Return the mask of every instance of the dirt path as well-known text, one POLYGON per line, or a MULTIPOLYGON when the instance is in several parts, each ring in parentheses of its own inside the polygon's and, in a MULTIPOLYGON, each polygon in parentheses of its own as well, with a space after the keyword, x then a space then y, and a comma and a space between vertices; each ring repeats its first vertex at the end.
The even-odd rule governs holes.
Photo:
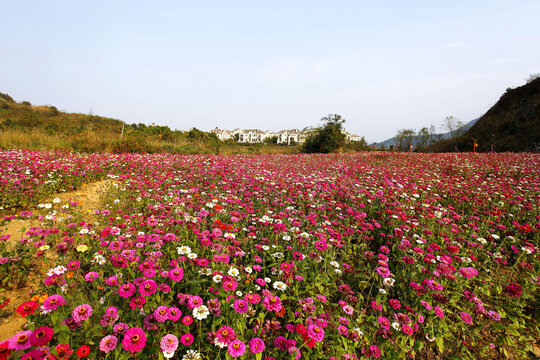
MULTIPOLYGON (((15 311, 17 307, 25 302, 30 300, 30 293, 37 288, 41 274, 31 274, 25 287, 2 292, 2 296, 10 300, 9 304, 0 310, 0 342, 6 340, 21 330, 26 323, 26 319, 21 316, 15 311)), ((60 204, 66 204, 75 201, 80 204, 73 209, 88 216, 88 212, 94 210, 99 209, 101 194, 107 190, 111 182, 109 179, 97 182, 85 185, 77 191, 60 193, 56 194, 49 199, 45 199, 50 202, 55 198, 60 198, 60 204)), ((13 245, 24 237, 24 232, 34 226, 40 226, 38 219, 23 219, 17 218, 10 221, 4 228, 0 228, 0 236, 9 235, 8 245, 13 245)), ((48 269, 40 269, 45 272, 48 269)), ((37 268, 41 268, 37 263, 37 268)))

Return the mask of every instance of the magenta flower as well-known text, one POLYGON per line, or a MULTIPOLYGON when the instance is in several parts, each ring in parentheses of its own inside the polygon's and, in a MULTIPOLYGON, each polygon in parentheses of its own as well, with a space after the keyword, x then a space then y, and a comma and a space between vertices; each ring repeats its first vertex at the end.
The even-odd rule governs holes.
POLYGON ((170 307, 169 309, 168 307, 167 313, 168 319, 174 321, 172 322, 177 322, 180 318, 182 316, 182 312, 176 307, 170 307))
POLYGON ((460 315, 461 319, 466 323, 468 324, 472 324, 472 319, 470 315, 466 312, 461 312, 460 315))
POLYGON ((203 301, 201 297, 197 296, 190 296, 188 300, 187 305, 188 309, 193 309, 203 305, 203 301))
POLYGON ((249 346, 249 350, 254 354, 263 352, 265 349, 265 345, 263 340, 257 337, 251 339, 248 344, 249 346))
POLYGON ((33 331, 29 330, 27 331, 23 331, 16 334, 8 340, 9 348, 15 350, 22 350, 27 349, 32 346, 30 342, 30 335, 31 337, 33 331))
POLYGON ((175 281, 179 281, 183 279, 184 273, 183 269, 180 266, 169 271, 168 276, 171 280, 175 281))
POLYGON ((236 335, 234 330, 228 326, 224 326, 222 327, 216 331, 216 339, 220 342, 224 344, 229 344, 231 341, 236 339, 236 335))
POLYGON ((117 345, 118 341, 117 337, 113 335, 108 335, 101 339, 99 346, 99 349, 104 352, 107 353, 115 349, 117 345))
POLYGON ((143 349, 146 343, 146 336, 144 331, 139 327, 132 327, 125 332, 124 338, 122 342, 123 349, 132 353, 139 352, 143 349))
POLYGON ((443 318, 444 317, 444 313, 442 309, 438 306, 435 306, 433 309, 435 313, 439 318, 443 318))
POLYGON ((31 345, 35 347, 39 347, 47 345, 52 338, 54 334, 54 330, 51 328, 47 326, 42 326, 34 330, 30 336, 30 341, 31 345))
POLYGON ((72 315, 73 318, 75 322, 79 323, 86 320, 92 315, 92 311, 93 311, 91 306, 87 304, 83 304, 78 306, 73 310, 72 315))
POLYGON ((158 307, 157 307, 153 314, 155 319, 157 321, 161 323, 166 321, 167 319, 168 321, 168 308, 165 306, 160 306, 158 307))
POLYGON ((44 310, 50 311, 55 310, 60 306, 65 305, 65 299, 60 295, 53 295, 51 296, 50 296, 44 301, 42 306, 44 310))
POLYGON ((244 300, 239 299, 234 302, 232 306, 235 309, 236 313, 245 313, 248 311, 249 307, 248 303, 244 300))
POLYGON ((234 358, 242 356, 245 352, 246 348, 245 344, 242 341, 238 340, 234 340, 229 344, 227 349, 230 356, 234 358))
POLYGON ((307 335, 312 339, 317 342, 319 342, 323 341, 324 337, 324 330, 320 327, 316 325, 312 324, 309 324, 307 328, 307 335))
POLYGON ((129 298, 135 293, 136 289, 135 285, 131 283, 123 283, 118 289, 118 295, 121 297, 125 298, 129 298))
POLYGON ((188 346, 192 344, 194 340, 194 336, 189 333, 187 333, 182 336, 180 341, 181 341, 183 345, 188 346))
POLYGON ((146 280, 140 284, 138 289, 140 294, 143 296, 149 296, 156 292, 158 287, 157 284, 154 280, 146 280))
POLYGON ((85 276, 85 280, 88 282, 92 282, 99 278, 99 274, 96 272, 88 272, 85 276))
POLYGON ((462 276, 468 279, 474 278, 474 277, 478 275, 478 271, 475 268, 471 267, 467 267, 463 268, 459 268, 461 269, 459 271, 462 276))
POLYGON ((172 353, 176 351, 178 347, 179 343, 178 339, 175 335, 171 334, 167 334, 161 339, 160 343, 160 347, 162 352, 172 353))
POLYGON ((265 297, 263 300, 263 304, 265 308, 269 311, 274 311, 278 312, 280 311, 282 307, 281 300, 278 296, 270 295, 265 297))

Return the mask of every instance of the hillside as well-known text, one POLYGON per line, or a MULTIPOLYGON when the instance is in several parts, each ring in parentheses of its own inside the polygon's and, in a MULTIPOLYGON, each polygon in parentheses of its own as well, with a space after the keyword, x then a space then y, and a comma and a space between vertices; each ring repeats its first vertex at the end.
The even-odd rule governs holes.
POLYGON ((15 149, 42 150, 68 150, 81 153, 108 152, 113 153, 135 152, 142 153, 175 153, 184 154, 207 153, 285 153, 296 152, 299 148, 292 146, 274 146, 263 144, 247 146, 241 146, 232 141, 221 141, 213 134, 194 129, 187 131, 177 131, 165 126, 138 124, 127 124, 119 120, 100 116, 75 113, 68 113, 60 111, 54 106, 35 106, 27 102, 18 103, 7 94, 0 93, 0 150, 15 149))
MULTIPOLYGON (((387 149, 391 146, 395 146, 397 142, 396 136, 388 139, 381 142, 372 144, 375 148, 383 148, 383 147, 387 149)), ((470 121, 456 131, 459 132, 463 132, 463 133, 469 129, 477 122, 479 118, 477 118, 470 121)), ((448 139, 452 137, 450 131, 445 133, 437 134, 437 138, 444 139, 448 139)), ((420 140, 420 136, 415 136, 412 143, 414 147, 418 144, 420 140)))
POLYGON ((540 147, 540 79, 537 79, 515 89, 508 89, 494 106, 490 109, 463 135, 454 139, 442 140, 434 145, 434 151, 440 152, 473 151, 474 138, 479 145, 476 150, 482 152, 492 151, 502 152, 506 151, 519 152, 537 152, 540 147))

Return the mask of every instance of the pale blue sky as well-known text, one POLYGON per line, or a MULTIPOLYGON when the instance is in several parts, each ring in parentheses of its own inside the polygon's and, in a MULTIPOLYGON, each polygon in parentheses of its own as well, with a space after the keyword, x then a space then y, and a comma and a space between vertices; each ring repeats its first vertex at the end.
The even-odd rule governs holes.
POLYGON ((92 113, 121 119, 129 123, 156 123, 178 129, 243 128, 279 129, 317 125, 320 118, 329 113, 338 113, 347 119, 346 128, 372 142, 390 138, 400 128, 419 128, 433 124, 439 126, 446 115, 453 115, 465 122, 484 114, 508 88, 522 85, 529 74, 540 72, 540 1, 264 1, 11 1, 0 0, 0 92, 8 93, 19 101, 27 100, 35 104, 50 104, 70 112, 92 113))

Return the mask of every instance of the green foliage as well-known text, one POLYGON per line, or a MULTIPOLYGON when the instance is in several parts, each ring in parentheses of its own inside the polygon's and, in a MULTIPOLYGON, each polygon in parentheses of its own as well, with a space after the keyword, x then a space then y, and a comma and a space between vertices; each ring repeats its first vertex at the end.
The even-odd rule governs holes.
POLYGON ((278 138, 277 136, 270 136, 272 137, 265 138, 263 142, 266 144, 277 144, 278 138))
POLYGON ((307 153, 329 153, 343 150, 343 146, 345 145, 346 137, 343 131, 343 125, 345 121, 339 114, 330 114, 320 120, 324 122, 323 126, 315 129, 308 135, 302 147, 302 152, 307 153))

